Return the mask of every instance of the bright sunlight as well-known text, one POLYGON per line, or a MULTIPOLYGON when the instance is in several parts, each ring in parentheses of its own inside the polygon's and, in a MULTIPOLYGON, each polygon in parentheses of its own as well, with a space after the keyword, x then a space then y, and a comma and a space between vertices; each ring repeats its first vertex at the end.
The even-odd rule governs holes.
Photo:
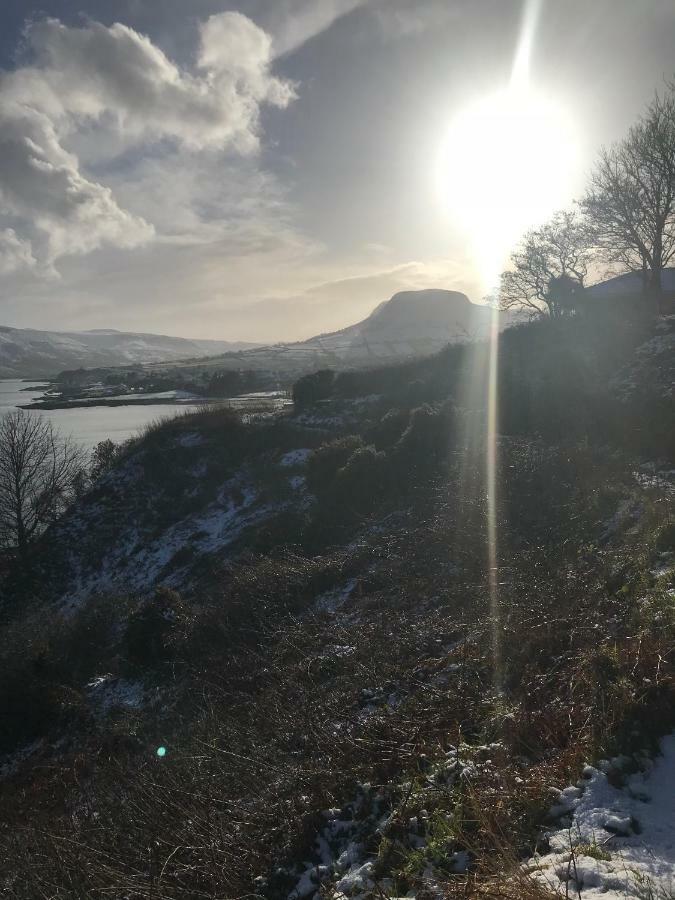
POLYGON ((549 217, 554 210, 568 202, 574 191, 579 169, 579 144, 574 124, 560 105, 523 87, 512 86, 476 102, 459 112, 452 122, 442 145, 437 176, 440 198, 449 216, 468 236, 486 289, 492 289, 513 245, 524 231, 549 217))

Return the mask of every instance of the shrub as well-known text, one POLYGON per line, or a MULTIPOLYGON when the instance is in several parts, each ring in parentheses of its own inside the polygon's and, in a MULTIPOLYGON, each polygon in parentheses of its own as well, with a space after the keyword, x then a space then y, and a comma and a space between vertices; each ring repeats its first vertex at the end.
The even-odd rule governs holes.
POLYGON ((337 508, 343 513, 363 515, 371 512, 385 495, 390 482, 389 460, 384 452, 377 451, 372 445, 355 449, 347 462, 337 473, 334 485, 334 494, 337 508))
POLYGON ((178 647, 183 639, 188 619, 187 613, 179 594, 165 587, 159 587, 151 599, 142 601, 128 619, 124 640, 126 655, 130 662, 142 667, 151 666, 167 661, 176 657, 178 647))
POLYGON ((364 446, 363 438, 356 435, 349 435, 323 445, 313 452, 309 457, 307 464, 307 484, 310 491, 320 498, 330 491, 335 477, 339 469, 343 467, 355 451, 364 446))
POLYGON ((90 469, 90 477, 92 482, 97 480, 112 469, 120 453, 120 447, 111 440, 107 439, 98 443, 94 448, 91 454, 90 469))
POLYGON ((331 397, 335 374, 332 370, 318 370, 320 371, 303 376, 294 384, 292 394, 296 409, 301 410, 314 405, 320 401, 331 397))
POLYGON ((675 551, 675 522, 670 522, 661 527, 658 533, 656 541, 656 549, 660 552, 670 552, 675 551))
POLYGON ((430 473, 436 471, 441 463, 447 459, 452 444, 454 421, 454 409, 450 404, 446 404, 436 410, 426 404, 413 410, 407 427, 396 444, 393 451, 396 461, 397 467, 430 473))
POLYGON ((401 436, 410 422, 410 411, 406 409, 391 408, 377 424, 370 429, 367 436, 368 442, 373 444, 377 450, 381 450, 391 447, 401 436))

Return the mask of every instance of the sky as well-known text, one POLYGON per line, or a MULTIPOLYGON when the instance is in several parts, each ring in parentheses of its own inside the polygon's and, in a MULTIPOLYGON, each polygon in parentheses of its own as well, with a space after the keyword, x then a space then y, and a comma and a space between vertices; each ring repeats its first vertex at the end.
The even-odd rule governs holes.
POLYGON ((675 0, 312 0, 40 0, 2 0, 0 7, 0 324, 56 330, 111 328, 226 340, 276 341, 302 338, 357 322, 397 290, 436 287, 463 291, 478 303, 520 232, 580 195, 598 149, 623 136, 657 88, 675 73, 675 0))

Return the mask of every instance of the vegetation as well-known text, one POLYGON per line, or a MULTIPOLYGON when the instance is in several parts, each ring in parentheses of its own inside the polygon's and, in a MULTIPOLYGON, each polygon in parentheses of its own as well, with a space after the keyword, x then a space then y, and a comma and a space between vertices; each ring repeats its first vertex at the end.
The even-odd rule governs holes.
POLYGON ((23 565, 27 560, 29 545, 68 505, 74 496, 83 469, 83 457, 77 446, 58 435, 49 420, 19 410, 7 414, 0 419, 0 545, 16 548, 23 565))
POLYGON ((675 85, 670 84, 662 94, 657 93, 625 138, 601 152, 578 210, 560 211, 547 223, 528 232, 510 257, 510 268, 501 274, 498 302, 502 309, 522 309, 533 315, 547 314, 554 318, 585 310, 583 287, 592 264, 608 263, 624 271, 642 272, 643 277, 644 313, 659 311, 663 293, 662 272, 675 255, 675 85))
MULTIPOLYGON (((295 382, 293 412, 250 420, 215 406, 152 425, 137 441, 97 446, 86 478, 68 480, 31 533, 30 567, 7 560, 0 574, 4 602, 0 671, 0 765, 5 805, 0 825, 1 889, 8 898, 121 896, 134 900, 258 896, 269 900, 354 894, 541 900, 551 896, 524 866, 551 823, 551 790, 578 781, 585 763, 622 754, 635 769, 675 724, 674 496, 666 473, 675 463, 671 321, 576 316, 592 254, 612 231, 612 196, 598 175, 581 215, 565 213, 527 235, 503 281, 502 303, 549 314, 501 335, 496 375, 497 433, 488 433, 487 398, 491 348, 486 342, 451 346, 433 357, 367 370, 314 372, 295 382), (493 440, 495 468, 488 478, 486 459, 493 440)), ((629 138, 602 158, 636 206, 641 245, 613 241, 617 261, 650 267, 653 290, 669 253, 668 180, 657 166, 670 101, 658 97, 629 138), (630 164, 654 191, 631 189, 630 164)), ((605 863, 612 849, 590 840, 573 853, 605 863)))
MULTIPOLYGON (((70 516, 104 508, 106 520, 92 528, 101 567, 112 544, 134 527, 150 538, 204 508, 242 473, 254 480, 261 510, 279 509, 224 550, 192 559, 188 577, 176 588, 168 568, 152 592, 104 594, 57 607, 56 526, 34 547, 34 565, 46 585, 22 582, 25 602, 6 608, 0 662, 0 712, 6 769, 0 852, 10 862, 0 882, 7 897, 156 897, 289 896, 303 875, 330 893, 341 876, 336 863, 324 867, 315 844, 333 818, 360 849, 376 893, 399 896, 429 885, 451 897, 543 898, 520 864, 536 847, 551 804, 550 788, 576 781, 586 760, 652 751, 660 734, 674 725, 675 623, 671 597, 673 496, 634 477, 644 459, 674 459, 672 404, 649 379, 653 405, 614 389, 618 373, 652 335, 646 324, 615 323, 595 328, 574 318, 533 323, 505 334, 500 352, 500 431, 497 474, 498 606, 490 601, 485 508, 484 346, 451 348, 433 358, 367 372, 340 373, 292 415, 246 423, 228 410, 212 408, 158 423, 134 444, 96 452, 105 470, 70 516), (304 492, 287 485, 302 472, 304 492)), ((577 851, 596 858, 606 850, 590 845, 577 851)), ((85 536, 67 554, 90 552, 85 536)), ((342 850, 337 827, 331 851, 342 850)), ((182 553, 199 545, 192 535, 182 553)))
POLYGON ((502 273, 499 297, 500 308, 507 310, 521 308, 539 316, 545 310, 553 319, 573 313, 582 303, 581 298, 591 259, 591 233, 589 227, 576 212, 562 211, 554 216, 550 222, 527 233, 519 247, 511 256, 511 270, 502 273))
POLYGON ((630 130, 626 138, 601 153, 583 204, 594 230, 597 244, 611 261, 619 263, 630 270, 644 271, 649 293, 657 299, 662 289, 661 277, 663 269, 675 254, 675 87, 671 85, 664 94, 656 94, 640 119, 630 130))

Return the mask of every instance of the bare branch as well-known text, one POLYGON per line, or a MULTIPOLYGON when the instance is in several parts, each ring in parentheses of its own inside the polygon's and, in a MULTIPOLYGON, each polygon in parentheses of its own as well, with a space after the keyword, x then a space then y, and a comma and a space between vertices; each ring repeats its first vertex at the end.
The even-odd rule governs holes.
POLYGON ((73 498, 75 487, 84 465, 84 457, 80 448, 69 440, 60 437, 49 420, 22 410, 4 415, 0 422, 0 545, 15 547, 24 558, 29 545, 63 510, 73 498))
POLYGON ((526 234, 521 243, 511 257, 511 269, 502 274, 499 296, 499 304, 501 309, 525 309, 536 315, 560 316, 573 310, 587 274, 591 259, 591 235, 587 225, 575 210, 558 212, 549 223, 526 234))

